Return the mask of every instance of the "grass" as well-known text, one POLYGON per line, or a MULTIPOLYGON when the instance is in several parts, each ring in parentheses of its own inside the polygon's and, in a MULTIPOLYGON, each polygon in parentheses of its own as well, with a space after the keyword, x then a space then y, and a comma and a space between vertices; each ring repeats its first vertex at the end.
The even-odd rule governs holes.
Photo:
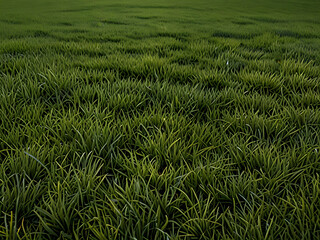
POLYGON ((190 1, 104 1, 100 0, 88 1, 9 1, 1 0, 0 21, 0 239, 7 239, 268 239, 320 239, 320 34, 319 1, 262 1, 210 0, 190 1))

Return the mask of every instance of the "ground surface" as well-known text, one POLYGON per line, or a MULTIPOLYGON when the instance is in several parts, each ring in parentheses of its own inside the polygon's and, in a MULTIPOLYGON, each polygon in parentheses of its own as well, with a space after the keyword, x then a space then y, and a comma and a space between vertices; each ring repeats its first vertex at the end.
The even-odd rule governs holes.
POLYGON ((320 239, 320 233, 320 35, 320 2, 316 0, 256 1, 215 0, 179 1, 174 0, 152 1, 104 1, 100 0, 84 1, 18 1, 0 0, 0 239, 320 239))

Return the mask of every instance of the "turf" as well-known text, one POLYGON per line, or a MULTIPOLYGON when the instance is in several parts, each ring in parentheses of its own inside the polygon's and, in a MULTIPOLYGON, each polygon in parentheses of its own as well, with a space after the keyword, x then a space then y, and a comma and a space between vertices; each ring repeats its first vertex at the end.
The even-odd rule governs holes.
POLYGON ((170 0, 153 1, 141 0, 123 1, 107 0, 78 1, 0 0, 0 239, 259 239, 320 239, 320 24, 320 1, 204 0, 190 1, 170 0))

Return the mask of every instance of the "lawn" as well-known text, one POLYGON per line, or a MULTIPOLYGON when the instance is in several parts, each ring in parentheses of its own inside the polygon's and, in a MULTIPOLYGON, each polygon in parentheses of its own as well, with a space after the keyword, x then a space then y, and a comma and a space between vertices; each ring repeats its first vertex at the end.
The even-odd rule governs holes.
POLYGON ((15 240, 58 239, 62 240, 77 239, 169 240, 250 239, 320 239, 320 1, 316 0, 196 0, 126 0, 55 0, 0 0, 0 239, 15 240))

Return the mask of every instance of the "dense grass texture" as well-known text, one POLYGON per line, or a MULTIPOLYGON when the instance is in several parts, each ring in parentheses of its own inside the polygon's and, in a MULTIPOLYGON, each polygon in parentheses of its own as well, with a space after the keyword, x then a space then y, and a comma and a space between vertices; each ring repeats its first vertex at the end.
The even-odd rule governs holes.
POLYGON ((320 239, 320 2, 316 0, 196 0, 122 1, 110 0, 70 1, 28 0, 0 0, 0 239, 77 239, 130 239, 134 240, 155 239, 175 240, 182 239, 320 239))

